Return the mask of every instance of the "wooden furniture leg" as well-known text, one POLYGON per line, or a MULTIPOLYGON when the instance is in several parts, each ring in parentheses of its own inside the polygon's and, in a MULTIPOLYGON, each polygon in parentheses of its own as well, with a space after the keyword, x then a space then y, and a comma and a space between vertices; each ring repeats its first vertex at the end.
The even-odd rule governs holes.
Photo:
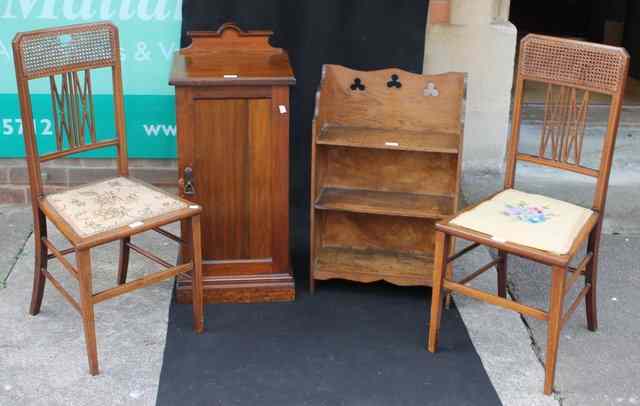
POLYGON ((194 330, 199 334, 204 331, 204 309, 203 294, 204 292, 202 266, 202 249, 201 236, 200 215, 196 215, 191 218, 192 240, 192 287, 194 326, 194 330))
POLYGON ((117 280, 117 284, 120 285, 126 283, 129 261, 129 257, 130 249, 128 244, 130 243, 130 237, 121 238, 120 243, 120 250, 118 267, 117 280))
POLYGON ((431 313, 429 327, 428 350, 433 353, 436 349, 443 304, 442 291, 443 293, 443 281, 446 271, 446 258, 448 254, 451 241, 451 237, 442 232, 438 231, 435 237, 435 248, 434 255, 435 262, 434 266, 432 294, 431 309, 431 313))
POLYGON ((99 374, 99 370, 97 354, 97 347, 95 327, 94 311, 91 264, 90 251, 88 250, 76 251, 77 266, 78 268, 80 307, 83 324, 90 374, 95 376, 99 374))
MULTIPOLYGON (((452 300, 452 292, 449 290, 445 290, 445 294, 444 305, 445 310, 449 310, 451 306, 452 300)), ((454 264, 450 263, 446 266, 445 277, 447 279, 452 280, 453 278, 453 265, 454 264)))
POLYGON ((499 259, 500 257, 500 262, 496 265, 497 271, 497 286, 498 296, 505 298, 507 297, 507 253, 503 251, 498 251, 499 259))
POLYGON ((594 332, 598 329, 597 306, 597 273, 600 238, 601 222, 592 231, 589 238, 587 248, 587 252, 592 254, 591 260, 589 262, 586 267, 585 278, 585 284, 590 284, 591 286, 588 292, 587 292, 585 304, 587 319, 587 326, 589 330, 594 332))
POLYGON ((32 294, 29 313, 34 316, 38 314, 41 308, 46 280, 43 270, 47 270, 48 258, 47 260, 48 251, 46 245, 42 242, 42 238, 46 238, 46 219, 42 213, 38 209, 39 224, 34 224, 34 238, 35 252, 34 275, 32 294))
POLYGON ((545 376, 544 393, 548 395, 552 394, 555 374, 560 333, 562 327, 561 322, 563 314, 563 306, 566 275, 566 268, 558 267, 553 267, 552 272, 552 279, 550 297, 549 302, 547 351, 545 365, 545 376))
MULTIPOLYGON (((449 311, 452 301, 452 292, 449 290, 445 290, 444 308, 449 311)), ((446 267, 445 275, 445 279, 453 280, 454 272, 453 262, 449 262, 446 267)), ((454 254, 455 252, 456 241, 454 237, 452 237, 449 246, 447 257, 454 254)))

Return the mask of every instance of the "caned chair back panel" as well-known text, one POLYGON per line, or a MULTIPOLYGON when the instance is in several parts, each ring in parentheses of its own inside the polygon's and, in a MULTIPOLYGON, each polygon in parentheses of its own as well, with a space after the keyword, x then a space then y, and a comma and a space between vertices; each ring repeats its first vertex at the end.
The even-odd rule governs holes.
POLYGON ((517 161, 522 161, 577 173, 597 178, 597 184, 593 207, 597 210, 603 208, 611 165, 629 64, 629 56, 625 49, 587 42, 530 34, 521 41, 516 82, 516 92, 514 100, 512 134, 509 142, 505 185, 508 189, 514 186, 517 161), (535 154, 519 152, 519 147, 523 98, 525 86, 529 81, 546 84, 543 121, 538 146, 535 154), (593 168, 582 165, 582 155, 585 133, 588 126, 589 108, 594 93, 611 95, 608 122, 598 168, 593 168))
POLYGON ((400 69, 389 69, 370 71, 353 70, 342 66, 328 64, 323 66, 322 79, 316 98, 316 111, 322 113, 322 117, 317 117, 323 125, 327 125, 420 131, 430 130, 434 131, 460 133, 462 126, 462 113, 463 105, 460 101, 464 97, 466 76, 462 73, 449 73, 437 75, 423 75, 411 73, 400 69))
POLYGON ((598 44, 532 34, 525 37, 521 42, 518 69, 523 79, 534 80, 613 95, 623 90, 626 77, 626 64, 629 56, 624 49, 598 44))
POLYGON ((126 143, 124 131, 124 117, 118 30, 114 25, 108 22, 101 22, 19 33, 14 38, 13 47, 17 81, 21 107, 27 158, 29 164, 32 189, 40 190, 40 162, 46 161, 85 151, 108 147, 117 147, 119 174, 126 175, 126 143), (29 83, 32 79, 49 78, 56 152, 39 155, 37 140, 33 124, 33 115, 29 83), (111 68, 116 134, 106 140, 97 136, 91 71, 100 68, 111 68))
POLYGON ((58 29, 34 31, 17 35, 14 42, 20 53, 19 62, 22 66, 22 72, 26 78, 31 79, 74 71, 103 67, 115 66, 118 52, 116 52, 117 30, 114 26, 108 23, 98 23, 72 26, 58 29))

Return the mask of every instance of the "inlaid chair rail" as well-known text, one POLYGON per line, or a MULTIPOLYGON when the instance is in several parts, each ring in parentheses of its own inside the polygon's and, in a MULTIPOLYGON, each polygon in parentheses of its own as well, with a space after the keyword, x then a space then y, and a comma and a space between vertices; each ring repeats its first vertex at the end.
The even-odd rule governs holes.
POLYGON ((17 35, 14 40, 19 54, 16 59, 20 61, 23 67, 23 74, 29 79, 55 75, 72 70, 81 70, 113 66, 116 62, 116 35, 115 27, 109 23, 97 23, 64 27, 60 29, 35 31, 17 35))

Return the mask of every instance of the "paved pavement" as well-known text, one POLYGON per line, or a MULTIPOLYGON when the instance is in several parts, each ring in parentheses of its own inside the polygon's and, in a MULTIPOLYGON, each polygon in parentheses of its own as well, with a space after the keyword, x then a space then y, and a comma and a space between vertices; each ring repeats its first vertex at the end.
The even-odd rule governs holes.
MULTIPOLYGON (((595 333, 587 330, 584 305, 581 304, 563 330, 560 342, 556 381, 559 391, 558 395, 564 406, 603 405, 636 405, 640 403, 640 235, 604 235, 601 249, 598 279, 598 297, 599 329, 595 333)), ((509 274, 511 292, 519 301, 545 308, 548 303, 549 270, 515 257, 511 262, 512 270, 509 274)), ((542 358, 545 353, 547 328, 546 323, 530 318, 526 318, 536 343, 537 351, 542 358)), ((564 306, 569 306, 581 286, 577 283, 564 306)))
MULTIPOLYGON (((2 243, 2 256, 18 257, 14 264, 3 264, 2 271, 11 270, 4 289, 0 289, 0 406, 24 405, 63 406, 78 405, 151 405, 155 404, 165 342, 172 285, 169 281, 107 301, 96 306, 96 322, 99 358, 102 375, 91 377, 88 370, 81 319, 75 311, 52 286, 47 286, 41 313, 34 317, 28 315, 33 269, 33 237, 25 238, 31 208, 0 206, 0 230, 8 229, 7 219, 22 219, 15 227, 15 241, 2 243)), ((113 244, 95 250, 92 256, 94 267, 94 290, 100 290, 114 285, 116 272, 114 260, 117 256, 117 246, 113 244)), ((175 258, 176 249, 174 244, 154 233, 133 239, 142 247, 151 247, 162 257, 168 260, 175 258)), ((133 252, 129 273, 131 278, 136 278, 157 268, 133 252)), ((75 281, 53 260, 50 264, 51 271, 70 292, 77 292, 75 281)), ((64 246, 58 233, 53 233, 52 239, 60 246, 64 246)))
POLYGON ((0 241, 0 289, 4 288, 6 279, 9 274, 15 265, 24 248, 27 241, 32 232, 32 212, 23 205, 4 205, 0 207, 0 229, 3 235, 0 241))

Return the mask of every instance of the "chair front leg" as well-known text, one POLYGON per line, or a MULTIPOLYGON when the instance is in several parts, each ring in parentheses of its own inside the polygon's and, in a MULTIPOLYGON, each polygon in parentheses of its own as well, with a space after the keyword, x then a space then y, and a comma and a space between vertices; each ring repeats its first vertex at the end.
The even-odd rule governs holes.
POLYGON ((587 248, 587 253, 591 253, 592 257, 586 267, 585 278, 585 284, 590 284, 590 288, 586 295, 585 304, 588 330, 595 332, 598 328, 597 305, 597 281, 598 261, 601 225, 597 225, 590 235, 587 248))
POLYGON ((46 277, 42 271, 47 269, 48 261, 47 257, 48 251, 42 239, 47 237, 46 218, 43 213, 38 210, 37 216, 34 222, 34 242, 35 250, 34 273, 31 302, 30 305, 29 313, 34 316, 38 314, 41 308, 46 281, 46 277))
POLYGON ((553 267, 552 272, 552 279, 550 297, 549 299, 547 351, 545 365, 545 376, 544 393, 549 396, 552 392, 554 383, 557 357, 563 312, 564 293, 565 287, 567 269, 562 267, 553 267))
POLYGON ((443 300, 442 296, 443 290, 443 280, 445 276, 447 266, 446 261, 451 243, 451 237, 440 231, 437 231, 435 238, 434 264, 433 275, 431 309, 431 313, 429 327, 428 350, 433 353, 436 351, 443 304, 443 300))
POLYGON ((81 313, 83 323, 86 347, 90 373, 92 375, 99 375, 99 370, 97 352, 97 347, 95 327, 91 264, 90 250, 76 251, 77 264, 79 279, 79 290, 81 313))
POLYGON ((199 334, 204 331, 204 316, 203 285, 202 262, 202 253, 200 215, 196 215, 191 218, 192 240, 192 287, 192 294, 194 326, 194 330, 199 334))
POLYGON ((117 284, 121 285, 126 283, 129 261, 130 253, 130 249, 128 244, 130 243, 130 237, 125 237, 120 240, 120 250, 118 266, 117 280, 117 284))

